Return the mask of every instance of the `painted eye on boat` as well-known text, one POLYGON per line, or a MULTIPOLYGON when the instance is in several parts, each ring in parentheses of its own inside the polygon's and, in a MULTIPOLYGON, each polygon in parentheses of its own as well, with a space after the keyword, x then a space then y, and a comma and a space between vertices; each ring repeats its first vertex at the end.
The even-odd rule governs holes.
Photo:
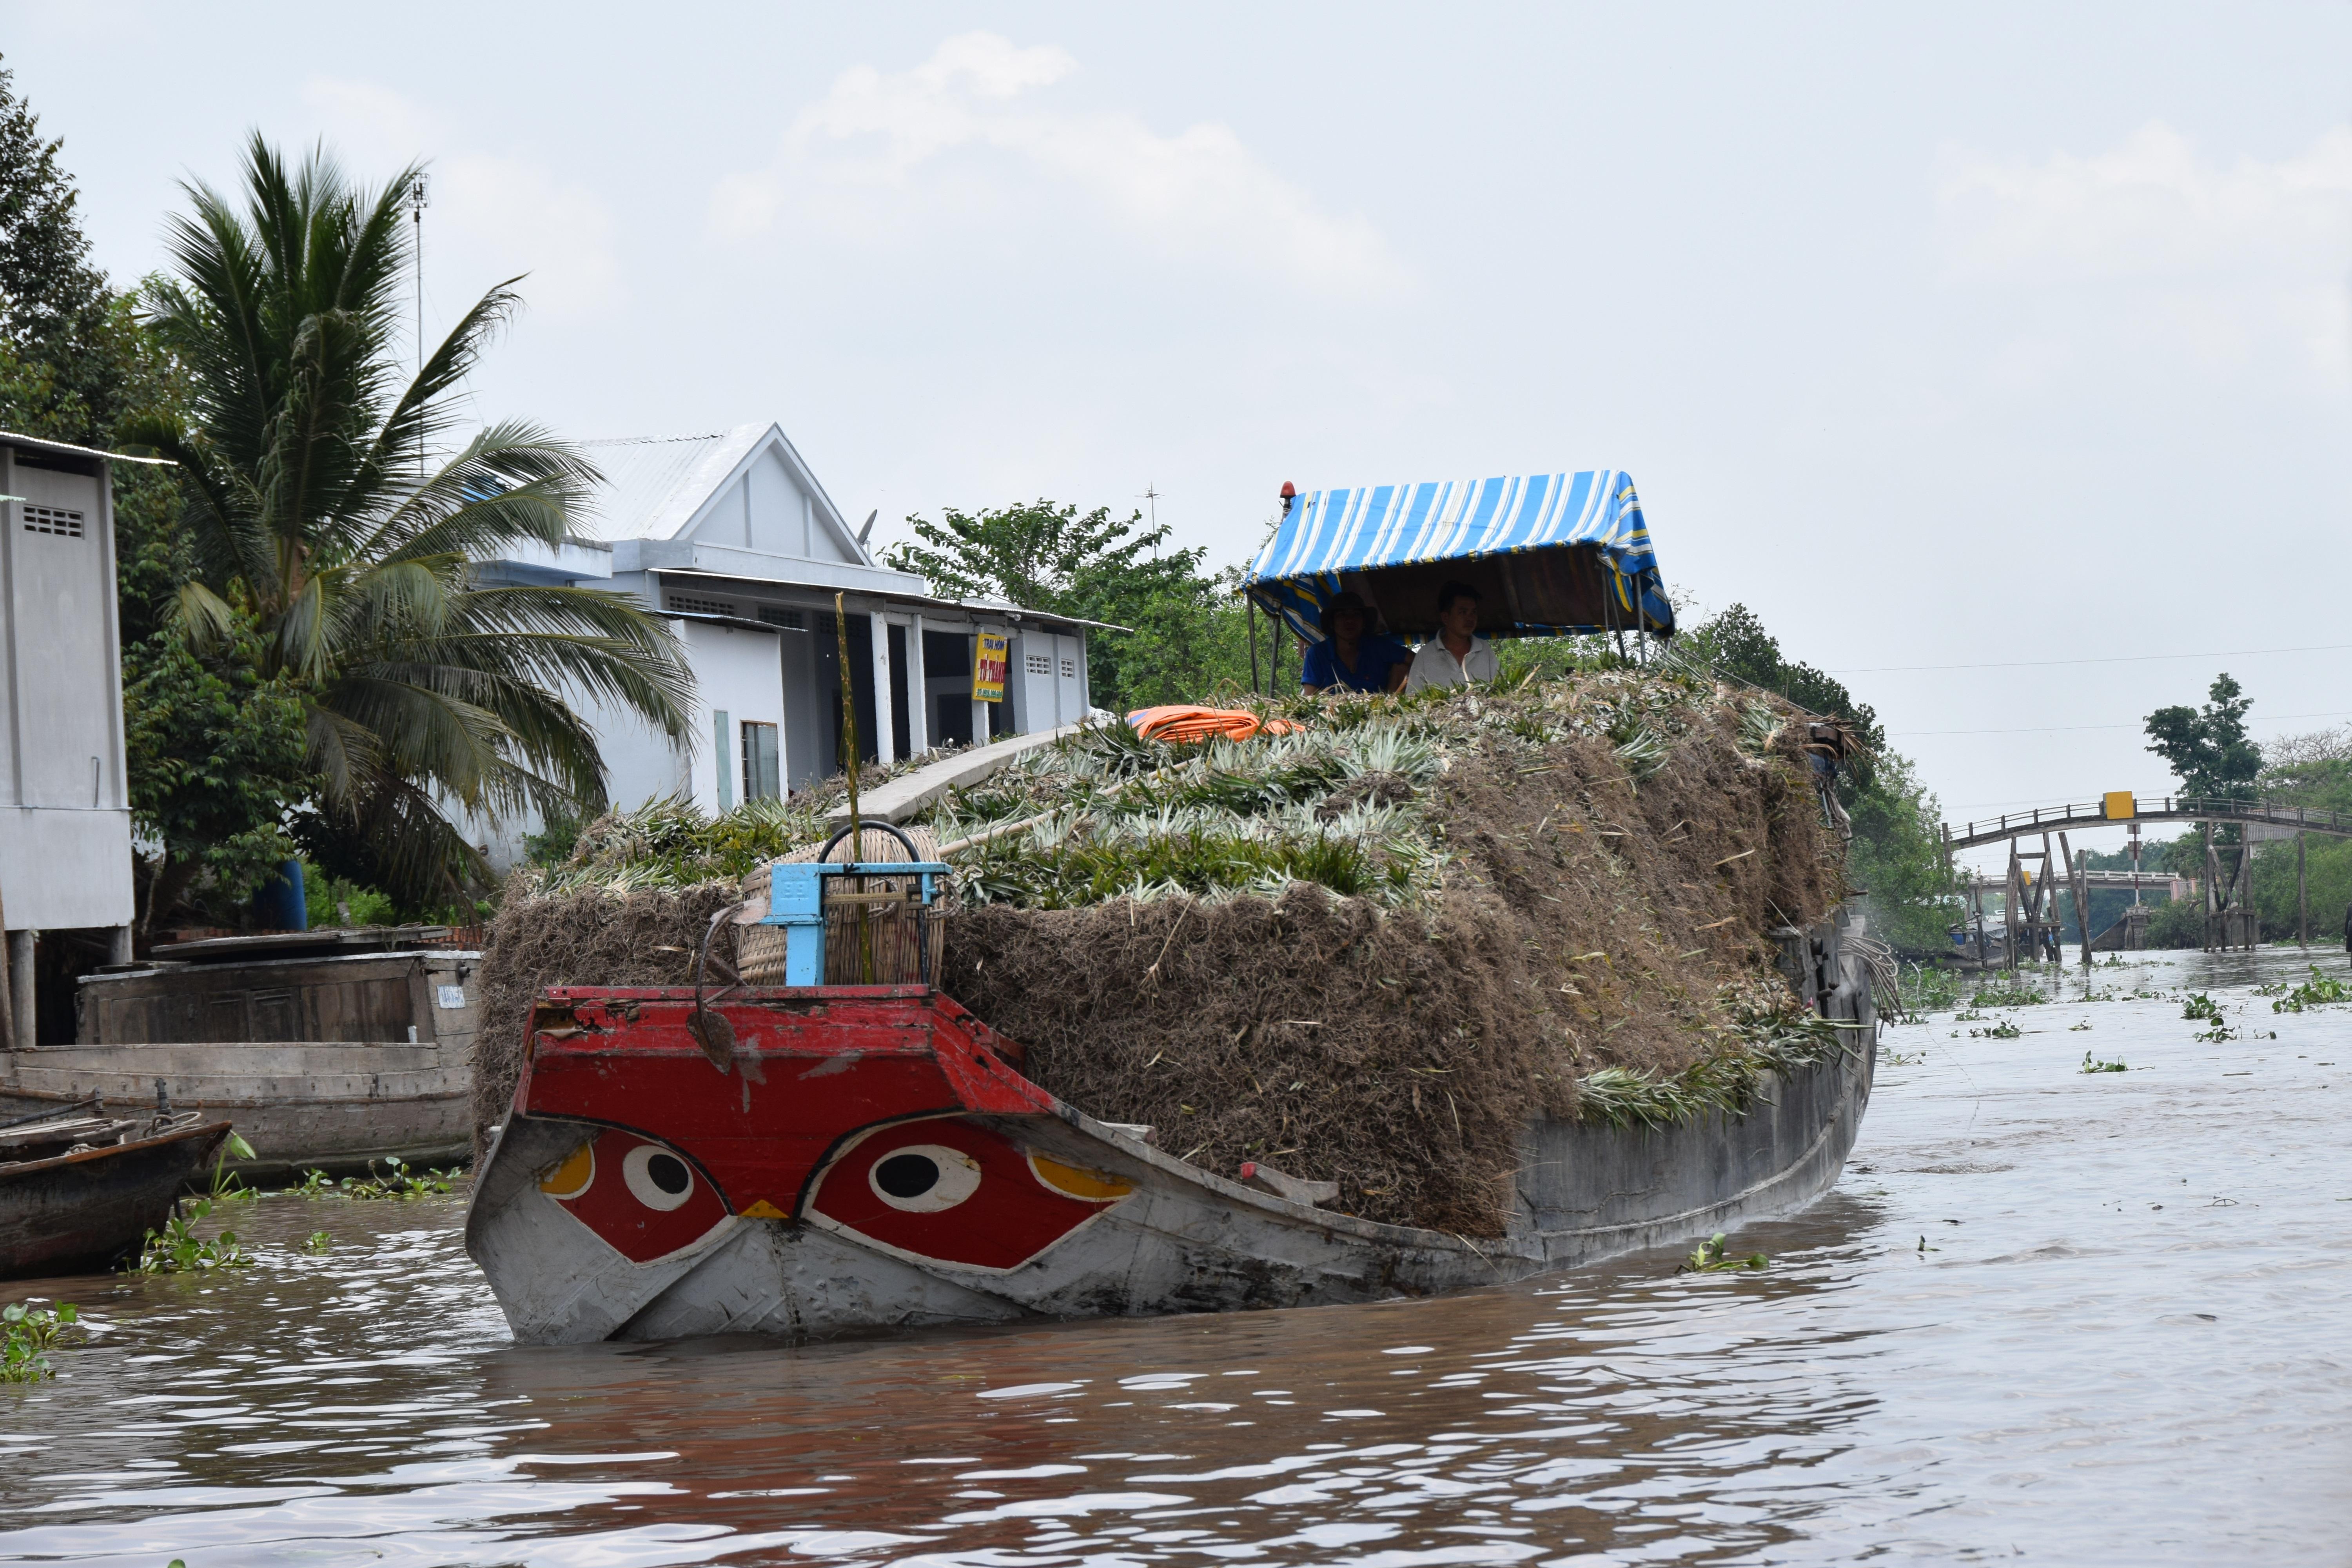
POLYGON ((892 1208, 915 1213, 936 1212, 954 1207, 971 1197, 980 1184, 982 1173, 979 1163, 963 1152, 935 1143, 901 1147, 880 1157, 869 1167, 868 1183, 875 1194, 892 1208))
POLYGON ((691 1169, 675 1154, 656 1145, 641 1143, 629 1151, 623 1160, 623 1177, 632 1194, 647 1207, 663 1213, 679 1208, 691 1196, 695 1181, 691 1169))

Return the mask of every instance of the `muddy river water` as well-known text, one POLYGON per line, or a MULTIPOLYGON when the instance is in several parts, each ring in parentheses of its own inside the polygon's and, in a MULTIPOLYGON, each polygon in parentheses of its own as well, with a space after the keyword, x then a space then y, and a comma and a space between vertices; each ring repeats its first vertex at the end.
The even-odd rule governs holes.
POLYGON ((1639 1563, 2011 1560, 2125 1563, 2352 1563, 2352 1005, 2281 1015, 2253 987, 2302 977, 2310 956, 2289 948, 2244 956, 2166 955, 2145 964, 2043 982, 2062 1001, 1887 1029, 1875 1102, 1838 1188, 1800 1215, 1738 1232, 1731 1250, 1769 1255, 1761 1272, 1689 1275, 1669 1251, 1450 1300, 1205 1318, 1066 1324, 801 1348, 749 1341, 519 1350, 461 1246, 459 1198, 373 1204, 273 1194, 234 1215, 261 1261, 229 1276, 101 1279, 6 1288, 0 1295, 73 1300, 97 1328, 45 1384, 0 1390, 0 1561, 126 1564, 816 1564, 1639 1563), (2184 990, 2214 995, 2231 1039, 2182 1017, 2184 990), (2085 1052, 2129 1070, 2082 1072, 2085 1052))

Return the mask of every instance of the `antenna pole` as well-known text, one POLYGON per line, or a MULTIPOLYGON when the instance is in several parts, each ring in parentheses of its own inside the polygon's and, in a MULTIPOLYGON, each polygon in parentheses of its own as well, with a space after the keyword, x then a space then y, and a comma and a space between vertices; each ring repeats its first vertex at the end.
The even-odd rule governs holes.
MULTIPOLYGON (((414 228, 413 253, 415 323, 415 353, 418 380, 422 378, 425 354, 425 343, 423 321, 422 273, 422 216, 428 203, 426 175, 420 170, 414 175, 409 192, 414 228)), ((423 437, 420 431, 419 458, 420 480, 424 476, 427 463, 423 437)))

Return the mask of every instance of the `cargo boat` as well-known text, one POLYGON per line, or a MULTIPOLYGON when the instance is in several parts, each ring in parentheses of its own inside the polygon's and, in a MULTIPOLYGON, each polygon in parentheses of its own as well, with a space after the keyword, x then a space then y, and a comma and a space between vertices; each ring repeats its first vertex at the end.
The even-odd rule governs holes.
POLYGON ((1855 1137, 1872 1085, 1875 1014, 1854 915, 1780 935, 1784 968, 1803 1001, 1850 1028, 1853 1047, 1768 1079, 1746 1110, 1657 1129, 1533 1121, 1504 1235, 1477 1239, 1334 1213, 1331 1190, 1246 1165, 1236 1180, 1168 1155, 1143 1128, 1099 1121, 1023 1076, 1023 1052, 928 981, 940 862, 776 865, 767 908, 737 914, 784 934, 788 982, 839 973, 843 913, 896 903, 919 983, 685 988, 552 987, 540 995, 510 1113, 492 1136, 471 1197, 465 1239, 522 1343, 557 1343, 751 1332, 809 1339, 909 1327, 1357 1302, 1489 1285, 1697 1236, 1803 1204, 1833 1184, 1855 1137))

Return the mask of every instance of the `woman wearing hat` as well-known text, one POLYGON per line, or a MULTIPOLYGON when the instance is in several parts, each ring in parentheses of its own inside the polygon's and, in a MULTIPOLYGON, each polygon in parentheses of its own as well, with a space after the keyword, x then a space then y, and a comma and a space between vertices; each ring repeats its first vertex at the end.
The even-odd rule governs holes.
POLYGON ((1325 639, 1305 650, 1301 669, 1302 689, 1311 695, 1336 688, 1362 692, 1392 692, 1402 688, 1412 655, 1390 637, 1366 634, 1370 617, 1363 600, 1351 591, 1336 595, 1323 608, 1319 618, 1325 639))

